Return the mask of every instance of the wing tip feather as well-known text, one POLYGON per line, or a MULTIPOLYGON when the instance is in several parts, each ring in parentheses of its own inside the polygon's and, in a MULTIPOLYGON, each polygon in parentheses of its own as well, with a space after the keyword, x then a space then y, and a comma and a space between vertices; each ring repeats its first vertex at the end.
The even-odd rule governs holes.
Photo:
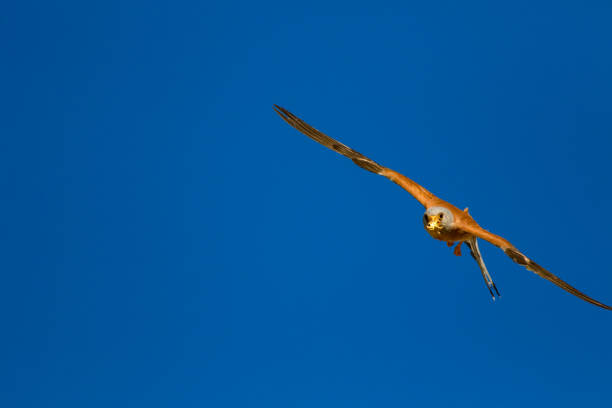
POLYGON ((511 247, 504 250, 504 251, 513 261, 538 275, 539 276, 553 283, 573 295, 587 302, 607 310, 612 310, 612 307, 605 304, 594 299, 580 291, 550 272, 545 269, 527 257, 515 248, 511 247))

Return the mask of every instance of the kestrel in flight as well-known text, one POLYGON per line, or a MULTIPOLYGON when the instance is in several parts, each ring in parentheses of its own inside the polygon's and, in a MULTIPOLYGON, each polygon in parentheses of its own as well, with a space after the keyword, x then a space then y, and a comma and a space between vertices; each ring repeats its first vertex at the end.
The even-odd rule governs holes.
POLYGON ((423 223, 426 230, 433 238, 446 242, 449 247, 457 243, 454 251, 455 255, 461 255, 460 246, 465 242, 474 258, 478 264, 487 287, 493 299, 500 295, 485 265, 479 249, 477 239, 481 238, 500 248, 515 262, 572 294, 588 302, 605 309, 612 310, 612 308, 590 297, 576 289, 531 260, 517 249, 507 240, 480 227, 468 213, 468 208, 462 211, 453 205, 439 198, 417 183, 403 175, 377 163, 358 152, 335 140, 315 129, 282 107, 274 105, 275 111, 290 125, 312 139, 352 160, 355 164, 364 169, 387 178, 406 190, 420 202, 426 209, 423 219, 423 223))

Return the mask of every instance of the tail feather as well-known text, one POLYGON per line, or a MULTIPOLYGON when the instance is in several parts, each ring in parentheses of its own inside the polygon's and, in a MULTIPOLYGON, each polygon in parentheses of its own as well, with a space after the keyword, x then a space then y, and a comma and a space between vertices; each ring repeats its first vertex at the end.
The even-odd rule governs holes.
POLYGON ((497 297, 501 296, 487 269, 479 249, 476 237, 471 237, 466 243, 470 250, 472 256, 477 262, 486 285, 490 293, 493 300, 496 300, 496 293, 497 297), (495 294, 493 293, 495 290, 495 294))

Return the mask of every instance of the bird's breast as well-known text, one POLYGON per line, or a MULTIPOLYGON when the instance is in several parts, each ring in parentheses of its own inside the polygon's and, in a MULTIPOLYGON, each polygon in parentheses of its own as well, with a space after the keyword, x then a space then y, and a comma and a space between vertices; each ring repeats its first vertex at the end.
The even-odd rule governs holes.
POLYGON ((467 240, 470 236, 470 234, 466 232, 459 229, 454 229, 448 230, 444 229, 438 230, 429 230, 425 228, 428 233, 435 239, 448 242, 454 242, 463 241, 467 240))

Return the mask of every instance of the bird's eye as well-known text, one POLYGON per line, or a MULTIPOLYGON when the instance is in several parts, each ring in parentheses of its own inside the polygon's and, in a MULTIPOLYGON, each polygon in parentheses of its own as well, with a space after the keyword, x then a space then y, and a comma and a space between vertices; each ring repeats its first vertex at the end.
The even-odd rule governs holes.
POLYGON ((442 219, 444 214, 442 213, 440 213, 439 216, 440 219, 442 219))
POLYGON ((424 222, 427 222, 428 221, 428 217, 427 214, 424 214, 423 219, 424 222))

